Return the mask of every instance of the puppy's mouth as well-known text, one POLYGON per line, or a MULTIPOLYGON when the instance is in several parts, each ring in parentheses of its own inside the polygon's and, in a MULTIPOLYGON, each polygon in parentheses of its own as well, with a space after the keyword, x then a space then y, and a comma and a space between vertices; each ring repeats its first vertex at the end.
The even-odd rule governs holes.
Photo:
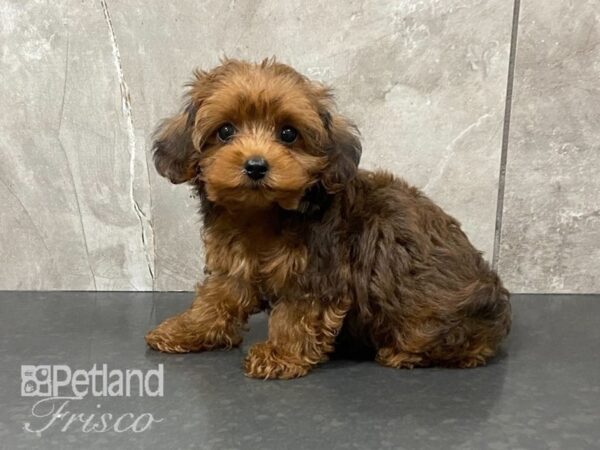
POLYGON ((244 181, 243 187, 254 191, 263 190, 272 190, 272 189, 269 185, 267 180, 263 178, 264 179, 255 180, 246 178, 244 181))
POLYGON ((267 208, 277 205, 284 209, 292 210, 297 209, 303 194, 303 189, 283 189, 276 184, 276 179, 266 176, 260 179, 252 179, 246 176, 237 187, 221 191, 214 199, 218 202, 220 201, 234 207, 251 208, 256 208, 260 209, 267 208))

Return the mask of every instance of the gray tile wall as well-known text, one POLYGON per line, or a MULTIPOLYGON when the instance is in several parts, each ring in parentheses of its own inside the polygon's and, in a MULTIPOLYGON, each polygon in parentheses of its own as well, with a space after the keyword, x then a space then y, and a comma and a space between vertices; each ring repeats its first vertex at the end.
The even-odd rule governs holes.
POLYGON ((521 4, 507 161, 499 263, 499 270, 512 288, 524 292, 600 292, 600 4, 594 0, 563 1, 559 0, 542 2, 523 0, 521 4))
POLYGON ((600 258, 598 180, 598 83, 600 28, 594 2, 523 1, 517 41, 512 1, 484 0, 391 2, 382 0, 250 1, 58 1, 49 3, 6 1, 2 2, 0 94, 0 199, 0 289, 190 290, 202 274, 202 253, 196 203, 187 187, 170 185, 154 173, 149 152, 150 135, 157 121, 177 110, 183 87, 194 67, 211 68, 222 55, 255 60, 274 55, 305 73, 335 86, 340 109, 356 121, 363 134, 365 168, 386 167, 416 184, 462 222, 471 239, 496 264, 511 290, 522 292, 600 292, 600 279, 595 272, 600 258), (507 99, 513 113, 504 118, 507 99), (514 81, 513 94, 505 95, 514 81))

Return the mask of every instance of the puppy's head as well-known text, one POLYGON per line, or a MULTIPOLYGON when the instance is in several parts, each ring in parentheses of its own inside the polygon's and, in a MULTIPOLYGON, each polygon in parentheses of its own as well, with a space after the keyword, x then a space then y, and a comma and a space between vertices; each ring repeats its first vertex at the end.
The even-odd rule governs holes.
POLYGON ((356 128, 335 112, 331 92, 322 85, 310 81, 288 66, 269 60, 254 64, 233 60, 227 60, 210 72, 197 71, 186 95, 186 105, 181 113, 162 122, 155 133, 154 160, 158 172, 176 184, 188 181, 201 185, 208 200, 234 209, 247 208, 261 209, 277 205, 286 209, 297 209, 307 189, 319 183, 329 193, 340 191, 355 174, 361 154, 361 146, 356 128))

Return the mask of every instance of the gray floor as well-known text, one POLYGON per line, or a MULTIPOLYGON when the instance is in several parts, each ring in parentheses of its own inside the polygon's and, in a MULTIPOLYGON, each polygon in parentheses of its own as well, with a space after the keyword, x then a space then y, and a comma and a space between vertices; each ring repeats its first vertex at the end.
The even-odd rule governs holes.
POLYGON ((600 296, 513 296, 514 327, 502 354, 487 367, 469 370, 427 369, 400 371, 381 367, 372 362, 339 359, 326 363, 305 378, 292 381, 263 381, 244 378, 240 364, 248 345, 266 336, 265 317, 255 316, 243 347, 229 352, 183 355, 166 355, 146 350, 142 337, 146 330, 163 318, 186 307, 192 294, 77 293, 26 293, 0 292, 0 448, 134 448, 279 449, 386 448, 559 449, 600 448, 600 296), (52 417, 48 405, 31 411, 38 398, 21 396, 21 365, 66 364, 72 369, 87 369, 105 363, 110 369, 154 369, 164 363, 164 396, 159 398, 144 397, 89 397, 71 401, 61 412, 66 413, 40 434, 24 431, 25 422, 34 430, 45 427, 52 417), (144 432, 83 432, 81 420, 111 412, 115 418, 130 412, 135 417, 148 412, 161 421, 144 432), (77 421, 64 432, 60 430, 74 413, 77 421))

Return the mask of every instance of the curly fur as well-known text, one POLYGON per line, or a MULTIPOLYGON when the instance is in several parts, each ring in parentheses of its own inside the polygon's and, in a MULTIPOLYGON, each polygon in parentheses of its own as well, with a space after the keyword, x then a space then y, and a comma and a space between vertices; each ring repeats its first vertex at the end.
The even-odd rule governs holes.
POLYGON ((302 76, 289 67, 269 59, 257 64, 227 59, 210 72, 195 72, 182 113, 161 123, 155 135, 154 156, 157 171, 175 183, 189 182, 198 190, 204 224, 207 278, 198 288, 192 308, 163 322, 145 337, 149 347, 166 352, 191 352, 238 346, 249 315, 262 309, 267 298, 270 311, 268 341, 252 346, 245 360, 246 375, 263 378, 292 378, 302 376, 331 353, 340 340, 371 347, 379 364, 399 368, 438 365, 471 368, 485 363, 495 352, 511 326, 509 294, 457 223, 417 189, 387 172, 358 170, 361 148, 357 128, 336 112, 330 90, 302 76), (257 155, 267 160, 270 168, 266 178, 256 185, 241 172, 244 161, 257 155), (284 125, 294 125, 300 136, 291 146, 277 140, 277 130, 284 125), (233 123, 238 132, 230 142, 222 143, 215 134, 222 123, 233 123))

